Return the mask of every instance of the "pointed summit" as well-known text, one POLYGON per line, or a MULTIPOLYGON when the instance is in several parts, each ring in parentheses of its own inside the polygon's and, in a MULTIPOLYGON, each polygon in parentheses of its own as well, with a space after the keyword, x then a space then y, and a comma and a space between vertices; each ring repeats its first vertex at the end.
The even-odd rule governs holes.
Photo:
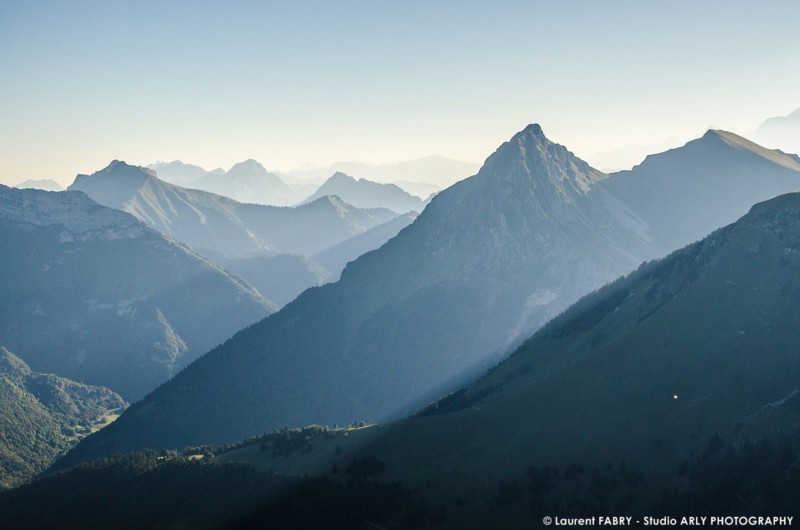
POLYGON ((517 136, 521 135, 526 134, 530 136, 538 137, 542 138, 546 140, 544 133, 541 126, 537 123, 533 123, 525 127, 517 136))
POLYGON ((532 124, 513 136, 511 140, 503 144, 489 157, 477 176, 479 178, 501 179, 517 187, 526 188, 531 192, 541 196, 547 202, 560 199, 570 200, 573 196, 586 194, 594 183, 605 178, 606 175, 590 166, 563 146, 548 140, 539 124, 532 124))

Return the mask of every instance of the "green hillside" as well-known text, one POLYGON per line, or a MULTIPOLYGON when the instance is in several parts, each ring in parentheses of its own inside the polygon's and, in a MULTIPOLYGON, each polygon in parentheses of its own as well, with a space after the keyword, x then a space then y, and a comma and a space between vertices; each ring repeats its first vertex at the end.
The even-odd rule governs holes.
POLYGON ((83 437, 103 427, 119 415, 127 405, 121 397, 106 388, 85 385, 53 375, 34 372, 19 357, 0 346, 0 489, 11 487, 31 478, 48 467, 52 461, 74 445, 83 437))

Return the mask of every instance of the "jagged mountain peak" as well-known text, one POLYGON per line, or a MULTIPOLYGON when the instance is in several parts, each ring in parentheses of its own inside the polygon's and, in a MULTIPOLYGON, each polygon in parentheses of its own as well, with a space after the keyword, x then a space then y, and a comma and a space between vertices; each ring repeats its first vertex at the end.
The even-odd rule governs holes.
POLYGON ((605 174, 593 168, 587 163, 576 156, 565 147, 548 139, 539 124, 534 123, 527 126, 498 148, 487 160, 477 176, 489 177, 493 180, 500 180, 517 185, 530 185, 536 192, 541 188, 550 189, 556 191, 565 198, 577 194, 585 194, 595 182, 606 178, 605 174))

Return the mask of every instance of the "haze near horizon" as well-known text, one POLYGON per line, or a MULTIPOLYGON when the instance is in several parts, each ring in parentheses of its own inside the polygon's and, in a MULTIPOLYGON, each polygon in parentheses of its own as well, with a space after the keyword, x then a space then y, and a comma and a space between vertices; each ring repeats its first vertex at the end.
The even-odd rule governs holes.
POLYGON ((603 171, 628 167, 647 154, 678 146, 714 127, 747 135, 770 117, 788 116, 800 106, 800 72, 789 67, 800 60, 800 44, 793 23, 800 11, 797 3, 777 0, 757 5, 744 2, 618 2, 611 9, 587 1, 560 5, 532 2, 397 4, 238 2, 234 4, 142 2, 134 6, 90 1, 74 4, 5 2, 0 19, 0 64, 5 80, 0 86, 0 157, 3 161, 0 182, 14 184, 29 179, 53 179, 66 186, 79 173, 92 173, 116 158, 140 165, 177 159, 211 169, 254 158, 274 172, 346 161, 385 164, 436 154, 479 164, 496 146, 527 123, 539 122, 552 137, 603 171))

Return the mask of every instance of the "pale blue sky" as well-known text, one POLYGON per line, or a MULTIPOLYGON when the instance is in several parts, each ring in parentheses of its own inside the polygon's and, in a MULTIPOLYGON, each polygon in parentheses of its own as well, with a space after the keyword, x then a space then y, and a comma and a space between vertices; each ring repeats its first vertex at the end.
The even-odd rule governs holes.
POLYGON ((478 162, 529 122, 541 122, 547 135, 592 162, 592 155, 633 144, 660 146, 687 140, 714 126, 746 133, 769 116, 785 115, 800 106, 800 1, 539 2, 331 1, 264 2, 96 1, 1 1, 0 12, 0 182, 13 183, 29 178, 52 178, 68 184, 77 172, 94 172, 116 157, 134 163, 179 159, 212 168, 253 157, 275 170, 354 159, 378 164, 436 154, 478 162))

